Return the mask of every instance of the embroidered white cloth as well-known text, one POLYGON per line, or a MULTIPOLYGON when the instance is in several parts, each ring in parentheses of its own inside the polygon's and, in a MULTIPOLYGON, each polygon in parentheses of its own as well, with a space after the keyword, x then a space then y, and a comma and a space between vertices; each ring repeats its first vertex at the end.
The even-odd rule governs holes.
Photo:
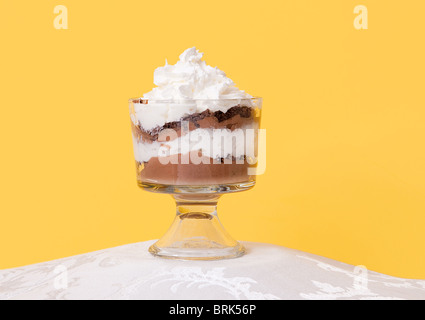
POLYGON ((147 241, 107 249, 70 257, 12 269, 0 270, 0 299, 154 299, 188 300, 193 299, 224 300, 236 299, 249 300, 276 299, 398 299, 425 300, 425 280, 411 280, 392 277, 322 257, 275 245, 249 242, 243 242, 248 251, 247 255, 235 259, 211 261, 188 261, 164 259, 152 256, 147 250, 154 241, 147 241))

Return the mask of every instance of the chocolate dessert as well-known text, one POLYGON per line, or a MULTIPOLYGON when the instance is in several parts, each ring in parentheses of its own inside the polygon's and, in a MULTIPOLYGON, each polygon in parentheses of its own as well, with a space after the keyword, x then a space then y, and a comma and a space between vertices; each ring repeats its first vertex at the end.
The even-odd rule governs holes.
POLYGON ((237 184, 251 181, 255 179, 248 169, 256 166, 255 156, 248 150, 256 150, 257 132, 259 125, 260 103, 256 104, 255 98, 236 88, 231 80, 219 69, 210 67, 201 61, 202 55, 194 47, 183 52, 176 65, 166 65, 155 71, 154 82, 158 86, 141 98, 129 100, 132 122, 132 130, 137 171, 137 177, 140 184, 144 183, 166 185, 185 185, 192 186, 237 184))

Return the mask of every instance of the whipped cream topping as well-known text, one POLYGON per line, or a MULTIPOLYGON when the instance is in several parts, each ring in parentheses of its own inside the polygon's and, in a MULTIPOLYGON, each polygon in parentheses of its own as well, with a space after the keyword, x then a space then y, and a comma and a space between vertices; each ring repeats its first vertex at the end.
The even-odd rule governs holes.
POLYGON ((170 65, 166 62, 165 66, 157 68, 154 73, 154 84, 158 86, 147 93, 141 98, 149 100, 147 104, 135 103, 134 107, 136 115, 136 119, 145 130, 150 130, 163 125, 168 122, 178 121, 183 117, 195 113, 202 112, 208 109, 213 112, 218 111, 226 112, 232 107, 239 104, 246 106, 253 106, 251 100, 252 96, 237 88, 232 80, 226 76, 224 72, 215 67, 211 67, 202 60, 203 54, 194 47, 186 50, 180 55, 179 60, 175 65, 170 65))
POLYGON ((179 56, 180 60, 174 65, 170 65, 166 62, 165 66, 157 68, 154 73, 154 84, 158 86, 143 96, 144 99, 165 100, 216 99, 249 99, 253 97, 243 91, 236 88, 234 82, 222 71, 206 64, 206 62, 201 60, 203 56, 195 47, 186 50, 179 56))

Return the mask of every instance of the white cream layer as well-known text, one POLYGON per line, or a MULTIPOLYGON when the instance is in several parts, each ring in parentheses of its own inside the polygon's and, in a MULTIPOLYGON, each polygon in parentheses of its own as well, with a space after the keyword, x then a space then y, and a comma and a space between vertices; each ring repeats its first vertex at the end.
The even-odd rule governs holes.
POLYGON ((196 113, 200 113, 208 109, 212 112, 221 111, 225 113, 231 108, 238 105, 248 106, 252 107, 252 103, 251 100, 245 99, 233 99, 231 100, 221 100, 217 101, 213 100, 206 101, 208 100, 175 101, 167 103, 168 102, 152 102, 148 101, 148 104, 135 103, 134 108, 136 117, 133 121, 135 125, 140 124, 143 129, 147 131, 151 130, 157 127, 160 127, 169 122, 180 121, 185 116, 196 113))
POLYGON ((237 159, 245 156, 254 157, 253 151, 258 129, 258 124, 254 124, 238 129, 232 131, 228 129, 207 129, 199 128, 171 141, 166 141, 166 136, 162 137, 163 142, 159 141, 155 141, 151 143, 140 141, 139 142, 133 137, 134 154, 137 162, 146 162, 155 157, 165 157, 178 154, 187 154, 192 151, 201 151, 203 156, 215 159, 235 157, 237 159))

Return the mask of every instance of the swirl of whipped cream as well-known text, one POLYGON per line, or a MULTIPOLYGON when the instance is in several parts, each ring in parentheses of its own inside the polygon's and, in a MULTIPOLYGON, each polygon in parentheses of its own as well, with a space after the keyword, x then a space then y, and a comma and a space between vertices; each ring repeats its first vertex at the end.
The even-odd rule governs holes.
POLYGON ((236 105, 241 104, 247 106, 251 106, 251 100, 252 96, 237 88, 232 80, 228 78, 224 72, 208 65, 202 60, 203 54, 194 47, 186 50, 179 56, 180 60, 174 65, 170 65, 166 62, 165 66, 157 68, 154 73, 154 84, 157 86, 149 92, 144 94, 142 98, 148 100, 148 104, 135 104, 136 115, 137 119, 145 130, 150 130, 156 127, 161 126, 168 122, 179 121, 182 117, 209 109, 213 112, 218 111, 227 112, 227 110, 236 105))
POLYGON ((163 67, 157 68, 154 73, 154 84, 158 86, 142 97, 147 99, 164 100, 217 99, 249 99, 253 97, 243 91, 236 88, 234 82, 222 71, 217 68, 213 68, 202 61, 203 54, 194 47, 186 50, 179 56, 180 60, 174 65, 168 65, 168 63, 163 67))

